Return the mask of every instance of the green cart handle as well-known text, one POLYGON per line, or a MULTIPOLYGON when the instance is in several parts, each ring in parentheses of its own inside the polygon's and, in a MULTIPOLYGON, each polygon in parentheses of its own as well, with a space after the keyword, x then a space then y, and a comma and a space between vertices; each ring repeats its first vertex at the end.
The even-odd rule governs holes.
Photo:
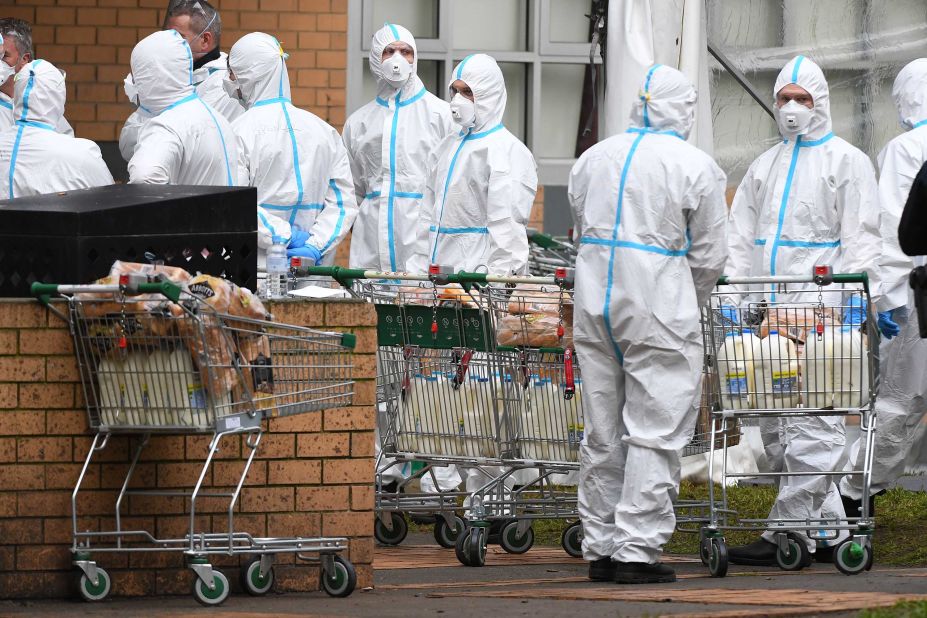
POLYGON ((528 241, 544 249, 553 249, 561 246, 560 242, 556 240, 551 236, 534 230, 528 230, 528 241))
MULTIPOLYGON (((77 285, 47 284, 49 283, 34 282, 31 286, 31 293, 46 305, 52 295, 95 291, 117 291, 121 288, 116 285, 89 285, 85 286, 77 285)), ((136 289, 129 293, 133 295, 142 294, 160 294, 172 301, 179 302, 182 290, 178 285, 168 281, 150 283, 139 283, 136 289)))

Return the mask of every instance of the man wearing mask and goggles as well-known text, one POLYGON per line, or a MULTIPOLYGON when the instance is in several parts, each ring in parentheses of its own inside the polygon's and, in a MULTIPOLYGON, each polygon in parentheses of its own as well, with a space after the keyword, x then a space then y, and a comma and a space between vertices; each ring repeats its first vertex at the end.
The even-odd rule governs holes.
MULTIPOLYGON (((221 19, 217 10, 205 0, 175 0, 169 5, 162 29, 177 31, 189 45, 193 60, 193 84, 199 97, 231 122, 243 114, 244 108, 227 95, 223 87, 223 79, 228 76, 227 55, 219 50, 221 31, 221 19)), ((119 137, 120 152, 127 162, 134 152, 139 129, 151 116, 146 110, 140 107, 127 120, 119 137)), ((125 92, 130 101, 138 107, 137 91, 130 75, 125 79, 125 92)))
MULTIPOLYGON (((878 298, 877 269, 881 248, 877 186, 874 168, 866 154, 832 133, 828 85, 821 69, 809 59, 799 55, 787 63, 778 76, 774 89, 776 121, 783 139, 753 162, 738 188, 730 212, 728 233, 729 257, 725 271, 728 276, 811 276, 815 265, 831 265, 835 273, 868 272, 874 301, 878 298)), ((845 447, 845 417, 839 415, 761 418, 760 426, 769 471, 795 472, 834 471, 841 465, 845 447)), ((770 519, 787 520, 843 519, 846 515, 835 483, 836 477, 823 475, 783 476, 770 519)), ((765 532, 762 539, 744 547, 728 550, 733 564, 775 565, 776 546, 772 532, 765 532)), ((762 297, 777 304, 817 298, 816 286, 789 285, 788 292, 769 287, 762 297)), ((823 562, 847 533, 841 530, 836 539, 817 548, 814 539, 801 535, 816 560, 823 562)), ((858 329, 869 311, 865 306, 847 308, 842 322, 858 329)), ((728 306, 726 314, 737 322, 738 307, 728 306)))

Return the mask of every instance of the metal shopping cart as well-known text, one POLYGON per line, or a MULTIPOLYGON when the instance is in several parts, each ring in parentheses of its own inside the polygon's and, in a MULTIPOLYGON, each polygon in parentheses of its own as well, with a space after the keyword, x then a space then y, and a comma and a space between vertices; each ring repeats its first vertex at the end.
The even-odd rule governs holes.
POLYGON ((529 252, 528 265, 530 273, 537 276, 554 276, 558 268, 575 269, 577 252, 575 246, 567 238, 560 238, 545 234, 533 229, 528 229, 529 252))
MULTIPOLYGON (((713 419, 710 446, 713 454, 721 450, 721 492, 729 479, 744 477, 819 478, 835 482, 846 473, 863 477, 862 511, 860 517, 836 517, 739 519, 729 511, 711 507, 710 521, 702 530, 701 557, 713 576, 723 577, 729 569, 724 530, 770 531, 775 535, 778 565, 784 570, 799 570, 810 564, 811 557, 801 533, 817 540, 834 543, 844 531, 850 535, 833 550, 836 568, 847 575, 861 572, 871 567, 874 523, 868 508, 875 419, 873 407, 877 387, 874 372, 878 335, 870 318, 862 324, 841 325, 841 317, 848 308, 869 307, 868 279, 865 274, 833 274, 827 266, 818 266, 810 276, 738 278, 723 278, 702 313, 706 371, 711 377, 708 396, 713 419), (831 469, 732 474, 727 468, 727 430, 735 423, 779 423, 802 417, 817 417, 836 426, 856 417, 865 442, 863 468, 846 471, 836 461, 831 469), (737 306, 748 321, 729 320, 732 306, 737 306)), ((714 478, 714 456, 709 461, 709 476, 714 478)), ((709 500, 714 506, 714 487, 709 484, 709 500)))
POLYGON ((197 296, 169 282, 136 275, 121 277, 117 285, 77 285, 33 284, 32 292, 70 324, 90 425, 95 434, 71 497, 74 565, 80 570, 79 591, 90 602, 105 599, 111 590, 111 577, 93 558, 93 554, 124 552, 182 552, 194 573, 193 596, 204 605, 216 605, 228 598, 228 578, 209 563, 209 555, 253 555, 241 572, 242 584, 251 595, 265 595, 274 585, 274 556, 286 553, 321 564, 321 587, 332 596, 348 596, 357 584, 354 566, 339 554, 349 547, 345 537, 263 538, 236 529, 235 512, 241 490, 261 442, 263 419, 349 405, 353 400, 352 359, 354 335, 320 331, 216 311, 197 296), (192 489, 138 489, 132 478, 152 434, 211 434, 208 451, 192 489), (79 497, 90 463, 105 450, 114 434, 140 435, 114 507, 114 530, 79 531, 79 497), (180 497, 189 505, 189 529, 183 538, 161 538, 150 530, 125 528, 122 515, 130 499, 141 496, 180 497), (247 454, 235 487, 207 489, 203 485, 221 445, 240 439, 247 454), (207 500, 227 500, 227 528, 216 518, 217 531, 199 529, 198 508, 207 500), (48 301, 56 294, 68 299, 66 315, 48 301))

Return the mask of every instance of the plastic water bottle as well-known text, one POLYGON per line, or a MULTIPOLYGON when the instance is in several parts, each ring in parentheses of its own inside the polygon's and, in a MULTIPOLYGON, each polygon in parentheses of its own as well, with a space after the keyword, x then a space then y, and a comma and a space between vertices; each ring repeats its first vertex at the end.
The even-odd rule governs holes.
POLYGON ((287 287, 289 269, 286 251, 286 242, 282 237, 273 236, 273 244, 267 254, 266 265, 267 271, 266 294, 267 298, 284 298, 288 292, 287 287))

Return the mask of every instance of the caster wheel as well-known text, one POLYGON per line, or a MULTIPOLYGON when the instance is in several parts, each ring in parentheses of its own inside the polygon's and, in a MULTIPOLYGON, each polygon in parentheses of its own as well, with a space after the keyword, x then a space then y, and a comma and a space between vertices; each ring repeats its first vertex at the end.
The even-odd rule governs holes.
POLYGON ((477 527, 470 529, 466 535, 467 541, 465 545, 465 549, 468 559, 468 566, 475 567, 481 567, 485 565, 487 533, 484 528, 477 527))
POLYGON ((260 558, 255 558, 248 563, 241 571, 241 582, 244 589, 252 596, 262 596, 266 594, 273 588, 274 580, 274 571, 272 566, 262 577, 260 570, 260 566, 261 562, 260 558))
POLYGON ((812 558, 806 544, 797 534, 791 532, 787 534, 788 540, 788 551, 784 553, 781 549, 777 549, 776 556, 777 563, 781 569, 788 571, 797 571, 803 569, 811 563, 812 558))
POLYGON ((872 553, 871 548, 867 545, 858 543, 852 539, 847 539, 836 548, 834 552, 834 563, 837 569, 842 573, 846 575, 855 575, 871 568, 872 560, 872 553))
POLYGON ((448 549, 455 547, 458 537, 465 531, 466 527, 465 523, 462 518, 455 516, 453 520, 453 528, 448 526, 443 517, 438 516, 434 527, 434 537, 437 543, 442 547, 448 549))
POLYGON ((455 543, 455 556, 462 565, 467 566, 471 566, 469 563, 469 556, 466 550, 469 536, 469 528, 463 532, 465 533, 459 535, 455 543))
POLYGON ((339 556, 335 556, 332 571, 323 573, 321 579, 321 585, 324 591, 329 595, 333 597, 347 597, 352 593, 356 585, 356 573, 352 564, 347 560, 339 556))
POLYGON ((394 512, 390 514, 392 526, 392 530, 389 530, 378 517, 375 518, 374 535, 376 540, 383 545, 398 545, 406 538, 408 531, 408 525, 404 517, 401 513, 394 512))
POLYGON ((229 582, 225 575, 219 571, 213 570, 214 586, 211 590, 199 577, 195 577, 193 584, 193 594, 195 599, 204 606, 215 606, 219 605, 225 601, 229 594, 229 582))
POLYGON ((704 566, 710 566, 711 552, 711 538, 707 536, 703 528, 699 533, 699 556, 701 561, 704 566))
POLYGON ((583 530, 580 522, 576 522, 565 529, 561 538, 561 545, 568 555, 577 558, 582 558, 582 550, 583 530))
POLYGON ((727 573, 729 563, 727 549, 725 541, 721 538, 707 539, 710 553, 708 562, 709 572, 712 577, 725 577, 727 573))
POLYGON ((111 590, 111 580, 109 574, 103 569, 97 566, 97 581, 95 583, 82 572, 79 581, 79 593, 84 600, 91 602, 101 601, 107 597, 111 590))
POLYGON ((499 541, 501 546, 507 553, 514 554, 522 554, 528 551, 532 547, 534 540, 534 534, 533 530, 530 526, 522 536, 518 536, 518 521, 511 521, 502 528, 499 541))

